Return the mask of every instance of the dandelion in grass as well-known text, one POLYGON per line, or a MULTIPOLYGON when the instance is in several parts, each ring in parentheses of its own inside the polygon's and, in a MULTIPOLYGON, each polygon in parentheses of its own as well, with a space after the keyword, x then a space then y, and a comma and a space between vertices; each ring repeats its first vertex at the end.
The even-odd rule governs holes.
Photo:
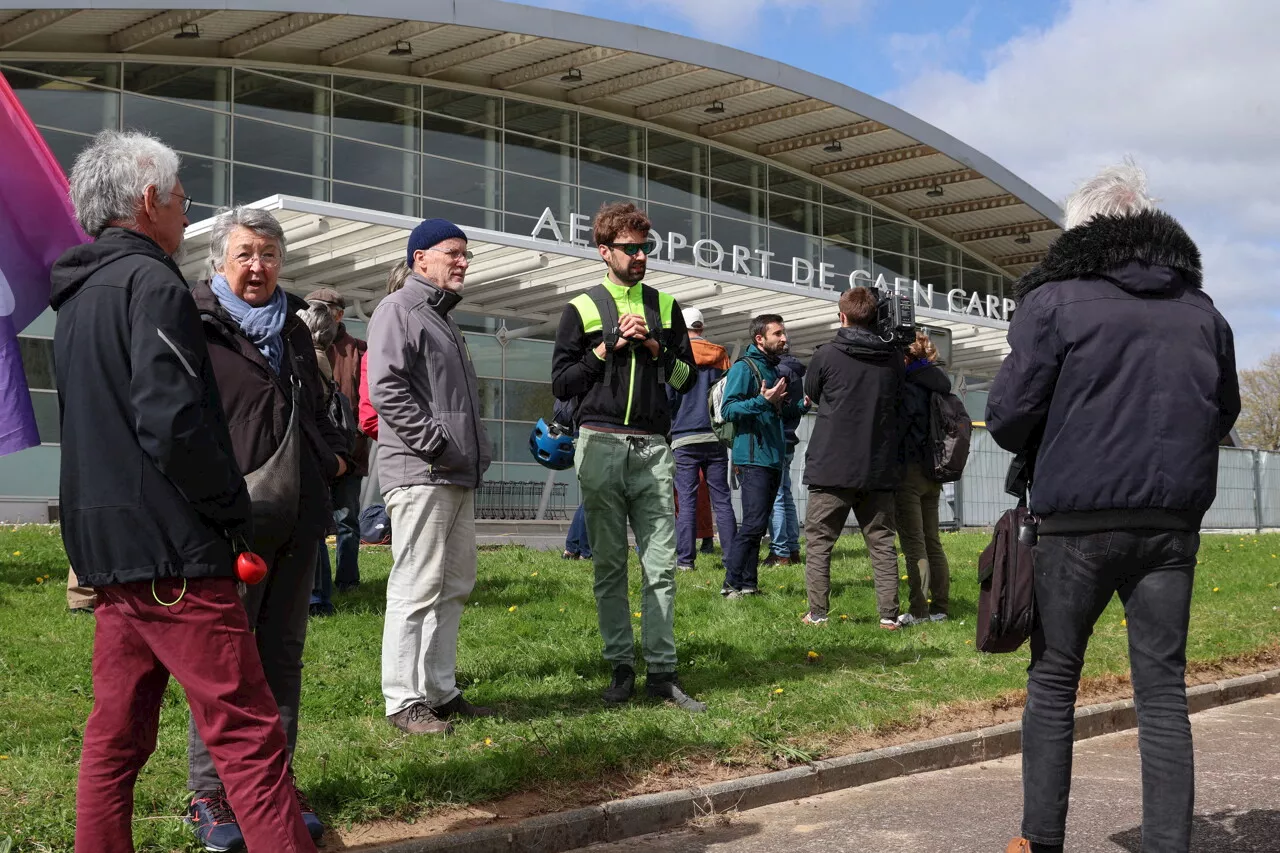
POLYGON ((633 612, 633 617, 637 619, 641 618, 642 615, 641 612, 633 612))
POLYGON ((517 605, 513 605, 508 608, 508 613, 512 613, 516 612, 517 608, 517 605))
POLYGON ((908 576, 904 574, 905 575, 901 575, 901 580, 907 580, 908 578, 908 576))
POLYGON ((531 573, 530 577, 538 577, 539 574, 540 573, 536 571, 531 573))
POLYGON ((780 695, 784 693, 784 689, 779 687, 779 688, 774 689, 773 694, 776 695, 780 695))
POLYGON ((820 659, 821 655, 812 649, 807 652, 807 659, 811 661, 815 661, 820 659))
POLYGON ((839 618, 840 618, 841 621, 847 621, 849 617, 848 616, 847 614, 841 614, 839 618))
POLYGON ((1211 590, 1215 593, 1219 592, 1220 590, 1220 588, 1216 586, 1211 590))
POLYGON ((1127 627, 1127 619, 1122 619, 1120 623, 1122 627, 1127 627))
POLYGON ((36 579, 37 584, 43 584, 44 582, 44 578, 38 576, 36 579))
POLYGON ((19 557, 23 554, 22 553, 21 551, 16 551, 12 553, 14 557, 19 557))

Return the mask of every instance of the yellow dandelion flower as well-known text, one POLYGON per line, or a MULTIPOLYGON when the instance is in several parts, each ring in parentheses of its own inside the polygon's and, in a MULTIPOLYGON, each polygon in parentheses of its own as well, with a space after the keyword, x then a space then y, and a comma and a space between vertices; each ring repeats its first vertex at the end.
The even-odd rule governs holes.
POLYGON ((22 552, 20 551, 15 551, 14 553, 13 551, 13 556, 17 557, 21 556, 22 552))
POLYGON ((841 621, 847 621, 849 617, 848 616, 847 614, 841 614, 839 618, 840 618, 841 621))
POLYGON ((41 577, 37 577, 35 581, 39 584, 43 584, 45 578, 41 577))
POLYGON ((905 574, 901 576, 901 580, 906 580, 908 579, 908 575, 905 575, 905 574))
POLYGON ((484 742, 485 746, 492 746, 492 742, 493 743, 491 738, 485 737, 484 742))
POLYGON ((535 571, 536 572, 531 573, 530 577, 537 577, 539 574, 539 572, 535 571))
POLYGON ((567 608, 561 607, 559 610, 560 613, 564 613, 566 609, 567 608))
POLYGON ((7 755, 0 755, 0 760, 9 760, 9 756, 7 755))
POLYGON ((1212 590, 1215 594, 1216 593, 1220 591, 1220 588, 1215 586, 1212 590))
POLYGON ((815 651, 811 650, 806 653, 809 660, 816 660, 820 658, 820 654, 815 651))
POLYGON ((1127 627, 1127 619, 1122 619, 1120 625, 1121 623, 1121 626, 1127 627))
POLYGON ((641 612, 634 612, 633 615, 634 618, 641 618, 642 615, 641 612))
POLYGON ((512 613, 516 611, 517 609, 517 605, 513 605, 508 608, 508 612, 512 613))
POLYGON ((779 695, 784 693, 784 689, 782 688, 777 688, 773 691, 774 695, 779 695))
POLYGON ((966 640, 965 643, 967 645, 972 645, 973 641, 971 640, 966 640))

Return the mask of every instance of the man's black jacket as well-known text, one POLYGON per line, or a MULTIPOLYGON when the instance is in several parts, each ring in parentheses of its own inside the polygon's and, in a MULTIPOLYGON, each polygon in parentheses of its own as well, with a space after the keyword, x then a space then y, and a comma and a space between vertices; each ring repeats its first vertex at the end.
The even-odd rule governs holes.
POLYGON ((1042 263, 1018 283, 1020 303, 1008 334, 1011 350, 989 391, 986 422, 996 443, 1010 451, 1037 450, 1031 509, 1045 518, 1041 532, 1085 532, 1123 528, 1197 529, 1215 497, 1219 443, 1232 427, 1240 409, 1232 331, 1203 290, 1199 251, 1174 218, 1157 211, 1129 217, 1098 217, 1061 235, 1042 263))
POLYGON ((818 409, 805 460, 803 482, 806 486, 866 490, 893 490, 900 482, 898 409, 905 368, 901 352, 869 330, 857 327, 839 328, 833 341, 818 348, 810 363, 804 379, 804 390, 818 409))
POLYGON ((171 577, 229 576, 232 571, 232 548, 225 531, 248 532, 250 499, 234 457, 196 306, 176 265, 157 244, 139 233, 115 227, 106 229, 95 242, 69 249, 53 267, 51 305, 57 313, 54 347, 62 436, 60 499, 63 537, 67 554, 81 584, 93 587, 171 577))

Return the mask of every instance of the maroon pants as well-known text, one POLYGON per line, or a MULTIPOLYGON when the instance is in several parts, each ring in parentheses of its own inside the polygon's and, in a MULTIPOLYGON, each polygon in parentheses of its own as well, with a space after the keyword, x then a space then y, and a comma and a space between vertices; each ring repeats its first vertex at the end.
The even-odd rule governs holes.
MULTIPOLYGON (((169 608, 157 603, 150 581, 99 588, 93 663, 95 705, 85 727, 77 796, 76 853, 132 853, 133 788, 139 772, 155 748, 161 703, 170 674, 184 687, 195 722, 219 773, 250 850, 313 853, 315 849, 302 820, 289 771, 285 736, 234 581, 229 578, 189 580, 180 601, 169 608)), ((183 590, 182 580, 156 581, 155 594, 164 602, 175 601, 183 590)))

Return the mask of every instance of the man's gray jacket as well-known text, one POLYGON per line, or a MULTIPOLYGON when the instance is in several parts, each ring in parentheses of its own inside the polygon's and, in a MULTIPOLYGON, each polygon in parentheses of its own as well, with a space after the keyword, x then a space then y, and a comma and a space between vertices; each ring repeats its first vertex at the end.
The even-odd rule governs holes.
POLYGON ((380 422, 377 459, 380 487, 384 495, 399 487, 421 485, 454 485, 477 489, 491 461, 491 446, 480 414, 477 377, 460 331, 448 312, 462 300, 457 293, 443 290, 414 272, 400 290, 382 299, 368 324, 368 394, 380 422))

